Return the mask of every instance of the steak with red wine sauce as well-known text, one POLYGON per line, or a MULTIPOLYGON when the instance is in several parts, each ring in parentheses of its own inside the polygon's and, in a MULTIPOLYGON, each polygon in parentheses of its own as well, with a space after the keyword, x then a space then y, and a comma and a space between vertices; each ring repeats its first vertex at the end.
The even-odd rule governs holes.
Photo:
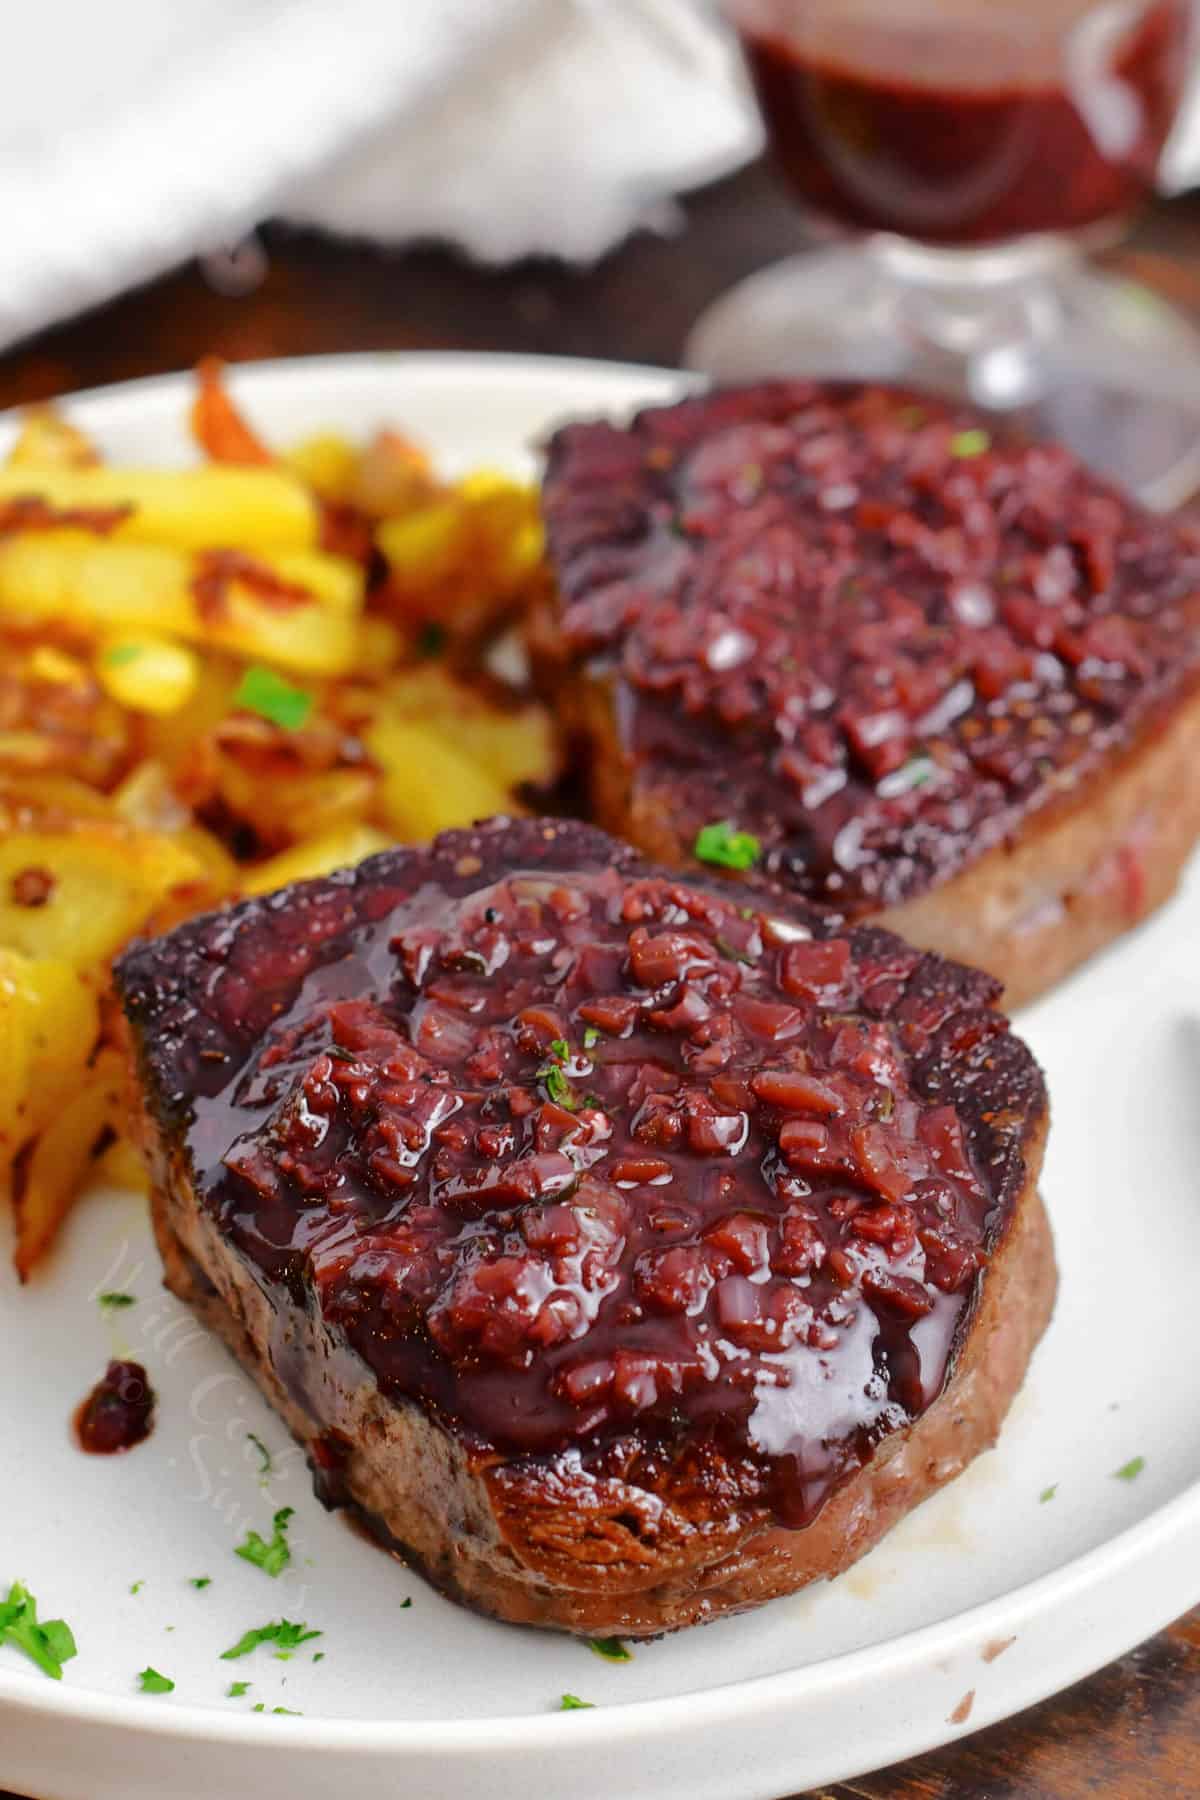
POLYGON ((981 416, 936 399, 875 387, 785 381, 703 395, 641 413, 627 429, 601 422, 568 425, 551 442, 543 506, 556 591, 530 628, 533 657, 582 765, 596 821, 663 862, 687 865, 705 826, 723 822, 743 833, 754 877, 858 919, 872 917, 921 945, 983 966, 1002 979, 1010 1007, 1033 997, 1166 899, 1200 830, 1200 552, 1175 524, 1146 512, 1054 445, 994 439, 981 416))
POLYGON ((590 1634, 647 1635, 745 1608, 840 1570, 993 1440, 1050 1312, 1055 1282, 1052 1246, 1036 1186, 1046 1122, 1044 1083, 1032 1056, 995 1008, 996 982, 869 927, 842 928, 796 898, 784 903, 713 878, 660 870, 589 825, 503 818, 191 922, 124 955, 116 975, 135 1043, 158 1236, 170 1286, 225 1337, 308 1452, 323 1499, 352 1506, 448 1595, 502 1619, 590 1634))

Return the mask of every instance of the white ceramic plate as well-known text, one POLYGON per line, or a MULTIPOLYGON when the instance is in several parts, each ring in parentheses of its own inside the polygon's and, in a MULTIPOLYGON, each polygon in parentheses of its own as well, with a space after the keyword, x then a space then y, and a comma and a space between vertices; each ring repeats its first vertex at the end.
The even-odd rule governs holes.
MULTIPOLYGON (((253 1791, 344 1800, 524 1800, 530 1791, 577 1800, 764 1800, 875 1768, 1012 1713, 1098 1667, 1200 1599, 1200 1362, 1193 1352, 1200 1262, 1200 966, 1200 869, 1168 910, 1020 1021, 1048 1072, 1055 1115, 1044 1179, 1063 1272, 1058 1312, 998 1446, 841 1580, 750 1615, 637 1648, 633 1662, 611 1665, 571 1640, 488 1623, 453 1607, 315 1503, 301 1458, 245 1376, 162 1289, 142 1203, 100 1192, 76 1210, 54 1263, 21 1293, 0 1240, 0 1442, 0 1582, 17 1576, 76 1629, 80 1654, 55 1685, 11 1649, 0 1650, 0 1784, 66 1800, 161 1800, 253 1791), (69 1412, 114 1352, 144 1360, 161 1395, 159 1426, 149 1442, 121 1460, 84 1458, 68 1437, 69 1412), (276 1583, 231 1552, 281 1504, 295 1505, 295 1565, 276 1583), (286 1615, 324 1634, 287 1663, 262 1650, 236 1664, 218 1659, 245 1629, 286 1615), (135 1676, 148 1663, 175 1679, 171 1696, 142 1697, 135 1676), (137 1293, 137 1308, 104 1317, 93 1296, 112 1287, 137 1293), (250 1431, 273 1449, 275 1474, 264 1488, 250 1431), (564 1691, 596 1703, 591 1712, 556 1711, 564 1691), (1133 1482, 1113 1473, 1139 1455, 1145 1468, 1133 1482), (231 1677, 254 1683, 244 1699, 225 1697, 231 1677)), ((624 410, 673 392, 679 377, 627 367, 530 359, 379 356, 269 366, 239 373, 235 386, 267 432, 284 438, 330 422, 355 431, 397 419, 455 465, 486 461, 531 468, 531 444, 565 414, 624 410)), ((183 457, 184 384, 166 379, 83 397, 71 409, 115 455, 144 461, 183 457)))

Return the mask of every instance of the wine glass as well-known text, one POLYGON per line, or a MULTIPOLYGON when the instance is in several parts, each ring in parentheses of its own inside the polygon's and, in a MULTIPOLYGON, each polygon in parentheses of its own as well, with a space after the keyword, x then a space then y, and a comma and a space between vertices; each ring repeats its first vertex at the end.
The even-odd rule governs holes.
POLYGON ((1200 482, 1200 333, 1146 288, 1091 266, 1088 254, 1115 241, 1149 192, 1185 85, 1193 44, 1193 0, 723 0, 740 38, 776 159, 824 244, 749 277, 706 312, 690 335, 686 360, 722 380, 781 373, 875 378, 949 391, 1064 442, 1155 505, 1174 505, 1200 482))

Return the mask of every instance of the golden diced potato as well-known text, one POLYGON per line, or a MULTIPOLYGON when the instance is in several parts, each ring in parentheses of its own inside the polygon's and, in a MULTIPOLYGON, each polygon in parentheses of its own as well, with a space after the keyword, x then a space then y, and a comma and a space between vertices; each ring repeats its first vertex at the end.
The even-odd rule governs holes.
POLYGON ((466 825, 497 813, 518 811, 507 789, 491 773, 425 726, 386 716, 377 720, 365 736, 366 746, 383 771, 379 808, 387 825, 402 842, 422 841, 447 828, 466 825))
POLYGON ((53 645, 38 645, 30 654, 28 662, 28 672, 34 680, 62 686, 85 688, 89 685, 90 679, 88 668, 78 658, 65 653, 53 645))
POLYGON ((126 515, 108 521, 103 541, 166 545, 196 551, 210 546, 237 545, 245 550, 311 550, 319 541, 319 515, 312 494, 295 476, 275 467, 252 468, 211 464, 192 469, 94 467, 90 468, 9 466, 0 467, 0 503, 37 497, 56 513, 111 514, 113 509, 128 508, 126 515))
POLYGON ((96 1175, 116 1188, 146 1195, 150 1189, 150 1178, 142 1152, 124 1136, 120 1136, 107 1146, 96 1160, 96 1175))
POLYGON ((405 512, 428 501, 440 490, 441 484, 436 478, 427 454, 419 445, 395 430, 384 429, 377 432, 362 452, 352 479, 343 497, 371 517, 380 518, 405 512))
POLYGON ((23 1282, 46 1253, 87 1174, 105 1133, 119 1128, 125 1116, 127 1101, 124 1058, 114 1049, 101 1050, 79 1088, 36 1140, 14 1192, 17 1228, 15 1265, 23 1282))
POLYGON ((145 759, 131 771, 111 796, 112 810, 127 824, 137 830, 174 833, 190 823, 191 811, 182 803, 172 787, 168 771, 162 763, 153 759, 145 759))
POLYGON ((25 987, 24 976, 29 960, 13 952, 0 948, 0 1104, 0 1173, 6 1172, 26 1137, 25 1119, 29 1081, 32 1006, 25 987))
POLYGON ((389 518, 377 528, 376 541, 394 576, 406 586, 419 587, 440 583, 451 575, 464 551, 466 522, 463 509, 453 498, 435 500, 396 518, 389 518))
POLYGON ((24 1143, 50 1120, 76 1089, 99 1032, 99 1003, 95 987, 68 963, 49 959, 31 959, 14 950, 0 948, 0 1053, 3 1078, 0 1082, 0 1169, 6 1168, 24 1143))
POLYGON ((336 869, 350 866, 379 851, 389 847, 393 840, 373 827, 366 825, 353 825, 318 836, 306 838, 295 847, 242 871, 240 883, 241 892, 248 895, 264 894, 295 881, 325 875, 336 869))
POLYGON ((204 558, 159 546, 105 542, 78 531, 18 534, 0 542, 0 612, 26 623, 66 619, 102 631, 137 629, 176 636, 304 672, 337 675, 354 667, 357 649, 357 616, 363 599, 363 577, 356 565, 314 551, 258 555, 247 568, 220 578, 215 598, 205 598, 213 567, 204 558), (256 572, 260 572, 267 591, 256 591, 256 572))
POLYGON ((199 666, 196 654, 185 646, 147 635, 142 637, 118 636, 103 646, 96 660, 96 672, 101 684, 111 697, 136 712, 163 715, 177 712, 188 703, 197 685, 199 666))
POLYGON ((79 1085, 81 1071, 88 1062, 100 1031, 100 1001, 96 978, 86 976, 64 959, 29 959, 22 984, 29 1001, 29 1096, 28 1119, 31 1132, 37 1133, 66 1104, 79 1085))
POLYGON ((100 458, 95 446, 85 433, 51 405, 30 407, 24 414, 19 434, 5 461, 5 466, 20 468, 85 468, 99 464, 100 458))
POLYGON ((91 820, 68 832, 17 831, 0 836, 0 945, 32 957, 62 959, 77 969, 90 969, 108 959, 149 920, 175 889, 197 888, 200 902, 207 891, 206 871, 193 853, 166 835, 145 834, 91 820))
POLYGON ((393 713, 405 720, 426 724, 490 772, 508 790, 524 783, 546 785, 556 776, 558 764, 557 738, 548 712, 536 703, 511 708, 494 702, 477 687, 454 678, 441 664, 431 663, 393 675, 381 692, 376 714, 380 717, 393 713))
POLYGON ((41 774, 11 773, 0 769, 0 832, 35 826, 41 829, 71 828, 81 818, 111 819, 111 806, 108 798, 78 778, 57 773, 41 774))
POLYGON ((347 497, 359 465, 359 452, 351 442, 340 434, 330 432, 313 435, 303 440, 282 455, 281 462, 323 498, 343 502, 347 497))
POLYGON ((395 667, 406 646, 406 636, 395 623, 376 614, 368 614, 361 620, 356 672, 368 678, 377 678, 383 673, 395 667))

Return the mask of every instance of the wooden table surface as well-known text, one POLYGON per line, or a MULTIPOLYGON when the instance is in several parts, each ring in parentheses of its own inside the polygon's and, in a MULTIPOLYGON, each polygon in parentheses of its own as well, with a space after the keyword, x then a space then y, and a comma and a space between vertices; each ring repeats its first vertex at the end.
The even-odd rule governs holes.
MULTIPOLYGON (((671 239, 639 237, 590 271, 567 270, 540 260, 502 271, 481 270, 437 248, 390 255, 305 235, 265 233, 267 268, 259 286, 240 298, 218 291, 194 265, 0 356, 0 407, 41 399, 72 389, 185 367, 209 351, 233 360, 352 350, 448 348, 574 354, 670 364, 677 361, 686 330, 703 306, 743 275, 797 247, 801 233, 796 214, 766 170, 757 166, 692 198, 685 207, 685 229, 671 239)), ((1200 1609, 1110 1668, 1020 1716, 891 1770, 834 1786, 820 1800, 1126 1800, 1195 1800, 1200 1794, 1200 1609)), ((1113 260, 1200 317, 1200 194, 1155 207, 1113 260)))

